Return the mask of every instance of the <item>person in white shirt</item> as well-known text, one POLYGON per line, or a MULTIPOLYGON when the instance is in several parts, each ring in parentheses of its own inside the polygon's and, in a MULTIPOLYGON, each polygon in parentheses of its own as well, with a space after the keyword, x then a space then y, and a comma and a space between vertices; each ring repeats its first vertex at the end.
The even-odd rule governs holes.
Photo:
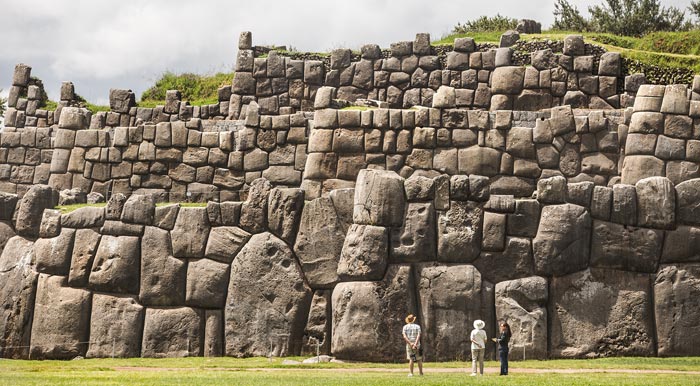
POLYGON ((484 356, 487 339, 487 334, 483 329, 485 326, 485 322, 481 320, 477 320, 473 322, 474 329, 470 334, 472 358, 472 372, 471 376, 477 376, 477 362, 478 360, 480 375, 483 376, 484 360, 484 356))
POLYGON ((405 320, 406 324, 403 328, 402 332, 403 338, 406 343, 406 354, 409 361, 409 368, 410 372, 408 376, 412 378, 414 369, 414 362, 418 362, 419 375, 423 376, 422 361, 422 349, 420 345, 421 329, 419 325, 415 323, 416 318, 413 314, 407 316, 405 320))

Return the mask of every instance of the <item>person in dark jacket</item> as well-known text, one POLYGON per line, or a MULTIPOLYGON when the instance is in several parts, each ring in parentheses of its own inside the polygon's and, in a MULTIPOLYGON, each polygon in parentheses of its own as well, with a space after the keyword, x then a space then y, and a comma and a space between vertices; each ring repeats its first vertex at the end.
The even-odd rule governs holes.
POLYGON ((508 344, 511 337, 511 331, 510 327, 507 322, 504 321, 500 323, 499 335, 497 338, 493 338, 493 341, 498 343, 499 347, 499 355, 501 366, 500 371, 500 375, 508 375, 508 360, 509 348, 508 344))

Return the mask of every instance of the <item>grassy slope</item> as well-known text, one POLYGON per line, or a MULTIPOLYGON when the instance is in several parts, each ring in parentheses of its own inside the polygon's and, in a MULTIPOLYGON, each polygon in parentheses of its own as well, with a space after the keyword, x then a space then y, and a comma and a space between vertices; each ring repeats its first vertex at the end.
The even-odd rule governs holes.
MULTIPOLYGON (((700 384, 700 377, 696 374, 605 373, 609 369, 639 369, 700 371, 700 358, 612 358, 589 360, 562 360, 511 362, 511 377, 499 378, 492 373, 482 378, 470 379, 465 372, 436 373, 430 368, 466 368, 465 362, 426 363, 426 377, 410 379, 405 376, 405 364, 354 363, 350 364, 325 364, 297 366, 283 366, 281 358, 249 358, 245 359, 225 358, 212 358, 152 359, 136 358, 131 359, 90 359, 78 361, 24 361, 6 360, 0 361, 0 384, 27 385, 111 384, 160 385, 185 384, 222 385, 276 384, 283 385, 406 385, 419 383, 423 385, 456 385, 465 383, 492 384, 496 383, 508 385, 604 385, 608 384, 625 385, 685 385, 700 384), (546 373, 529 374, 518 372, 519 368, 561 369, 594 368, 602 372, 574 374, 546 373), (359 368, 399 369, 399 371, 360 371, 359 368), (136 369, 115 370, 116 367, 159 368, 155 371, 136 369), (331 371, 333 369, 353 369, 358 371, 331 371), (275 369, 270 371, 258 371, 259 367, 275 369)), ((487 367, 496 368, 497 362, 486 362, 487 367)))
MULTIPOLYGON (((641 38, 626 37, 600 33, 582 33, 587 42, 604 46, 608 51, 619 52, 625 57, 653 65, 686 68, 690 68, 696 73, 700 73, 700 29, 695 31, 671 33, 665 32, 653 33, 641 38)), ((501 32, 484 32, 480 33, 450 35, 432 43, 438 45, 452 44, 455 38, 468 36, 472 37, 478 42, 487 42, 498 43, 501 32)), ((579 32, 561 31, 545 31, 541 34, 525 34, 520 37, 525 40, 544 39, 561 40, 569 34, 580 34, 579 32)))

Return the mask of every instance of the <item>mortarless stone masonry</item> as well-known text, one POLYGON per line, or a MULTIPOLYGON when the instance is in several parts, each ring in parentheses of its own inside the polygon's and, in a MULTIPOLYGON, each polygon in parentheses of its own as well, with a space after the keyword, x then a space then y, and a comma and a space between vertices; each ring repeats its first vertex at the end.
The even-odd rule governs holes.
POLYGON ((131 90, 110 90, 111 112, 92 114, 79 106, 72 83, 64 83, 57 111, 28 108, 38 93, 29 84, 31 67, 17 65, 4 129, 0 133, 0 289, 4 317, 0 318, 0 356, 10 358, 134 357, 293 355, 321 352, 344 359, 394 361, 404 358, 399 326, 407 313, 417 314, 424 329, 427 360, 464 359, 470 355, 464 333, 473 318, 484 319, 491 337, 498 317, 513 325, 513 346, 527 358, 590 357, 617 355, 700 355, 700 318, 696 311, 700 273, 700 216, 700 75, 692 85, 645 85, 641 75, 621 74, 619 54, 595 55, 578 35, 566 38, 562 54, 546 50, 532 53, 532 68, 512 65, 509 48, 479 50, 473 39, 458 39, 448 53, 430 46, 427 34, 392 45, 390 53, 368 44, 358 56, 347 50, 334 50, 329 61, 291 59, 275 51, 258 58, 249 32, 241 35, 234 83, 219 90, 219 104, 191 107, 176 90, 168 92, 165 105, 150 109, 136 107, 131 90), (82 202, 106 197, 107 207, 84 207, 65 214, 50 208, 61 202, 82 202), (157 202, 205 202, 203 207, 156 206, 157 202), (362 110, 338 108, 350 103, 380 106, 362 110))

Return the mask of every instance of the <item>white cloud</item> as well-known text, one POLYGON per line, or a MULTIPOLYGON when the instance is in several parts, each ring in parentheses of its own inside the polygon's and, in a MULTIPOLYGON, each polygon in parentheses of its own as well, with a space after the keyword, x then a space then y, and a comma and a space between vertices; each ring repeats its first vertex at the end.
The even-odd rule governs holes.
MULTIPOLYGON (((253 31, 254 44, 273 44, 293 46, 299 50, 322 51, 340 47, 357 48, 366 43, 376 43, 385 47, 395 41, 413 39, 416 32, 430 32, 434 39, 448 32, 455 24, 484 15, 502 14, 510 17, 535 19, 546 25, 551 24, 554 0, 506 0, 486 2, 435 0, 429 2, 413 0, 394 1, 384 0, 357 0, 350 2, 322 0, 277 1, 171 0, 96 0, 0 0, 0 9, 3 14, 3 43, 0 47, 0 85, 9 86, 14 64, 21 62, 33 65, 33 74, 43 79, 51 98, 56 98, 62 80, 72 80, 76 85, 76 91, 92 102, 106 103, 109 88, 131 88, 139 95, 165 71, 206 73, 231 69, 234 65, 238 33, 245 30, 253 31)), ((597 0, 572 0, 582 11, 597 0)), ((686 7, 690 0, 662 1, 666 5, 686 7)))

